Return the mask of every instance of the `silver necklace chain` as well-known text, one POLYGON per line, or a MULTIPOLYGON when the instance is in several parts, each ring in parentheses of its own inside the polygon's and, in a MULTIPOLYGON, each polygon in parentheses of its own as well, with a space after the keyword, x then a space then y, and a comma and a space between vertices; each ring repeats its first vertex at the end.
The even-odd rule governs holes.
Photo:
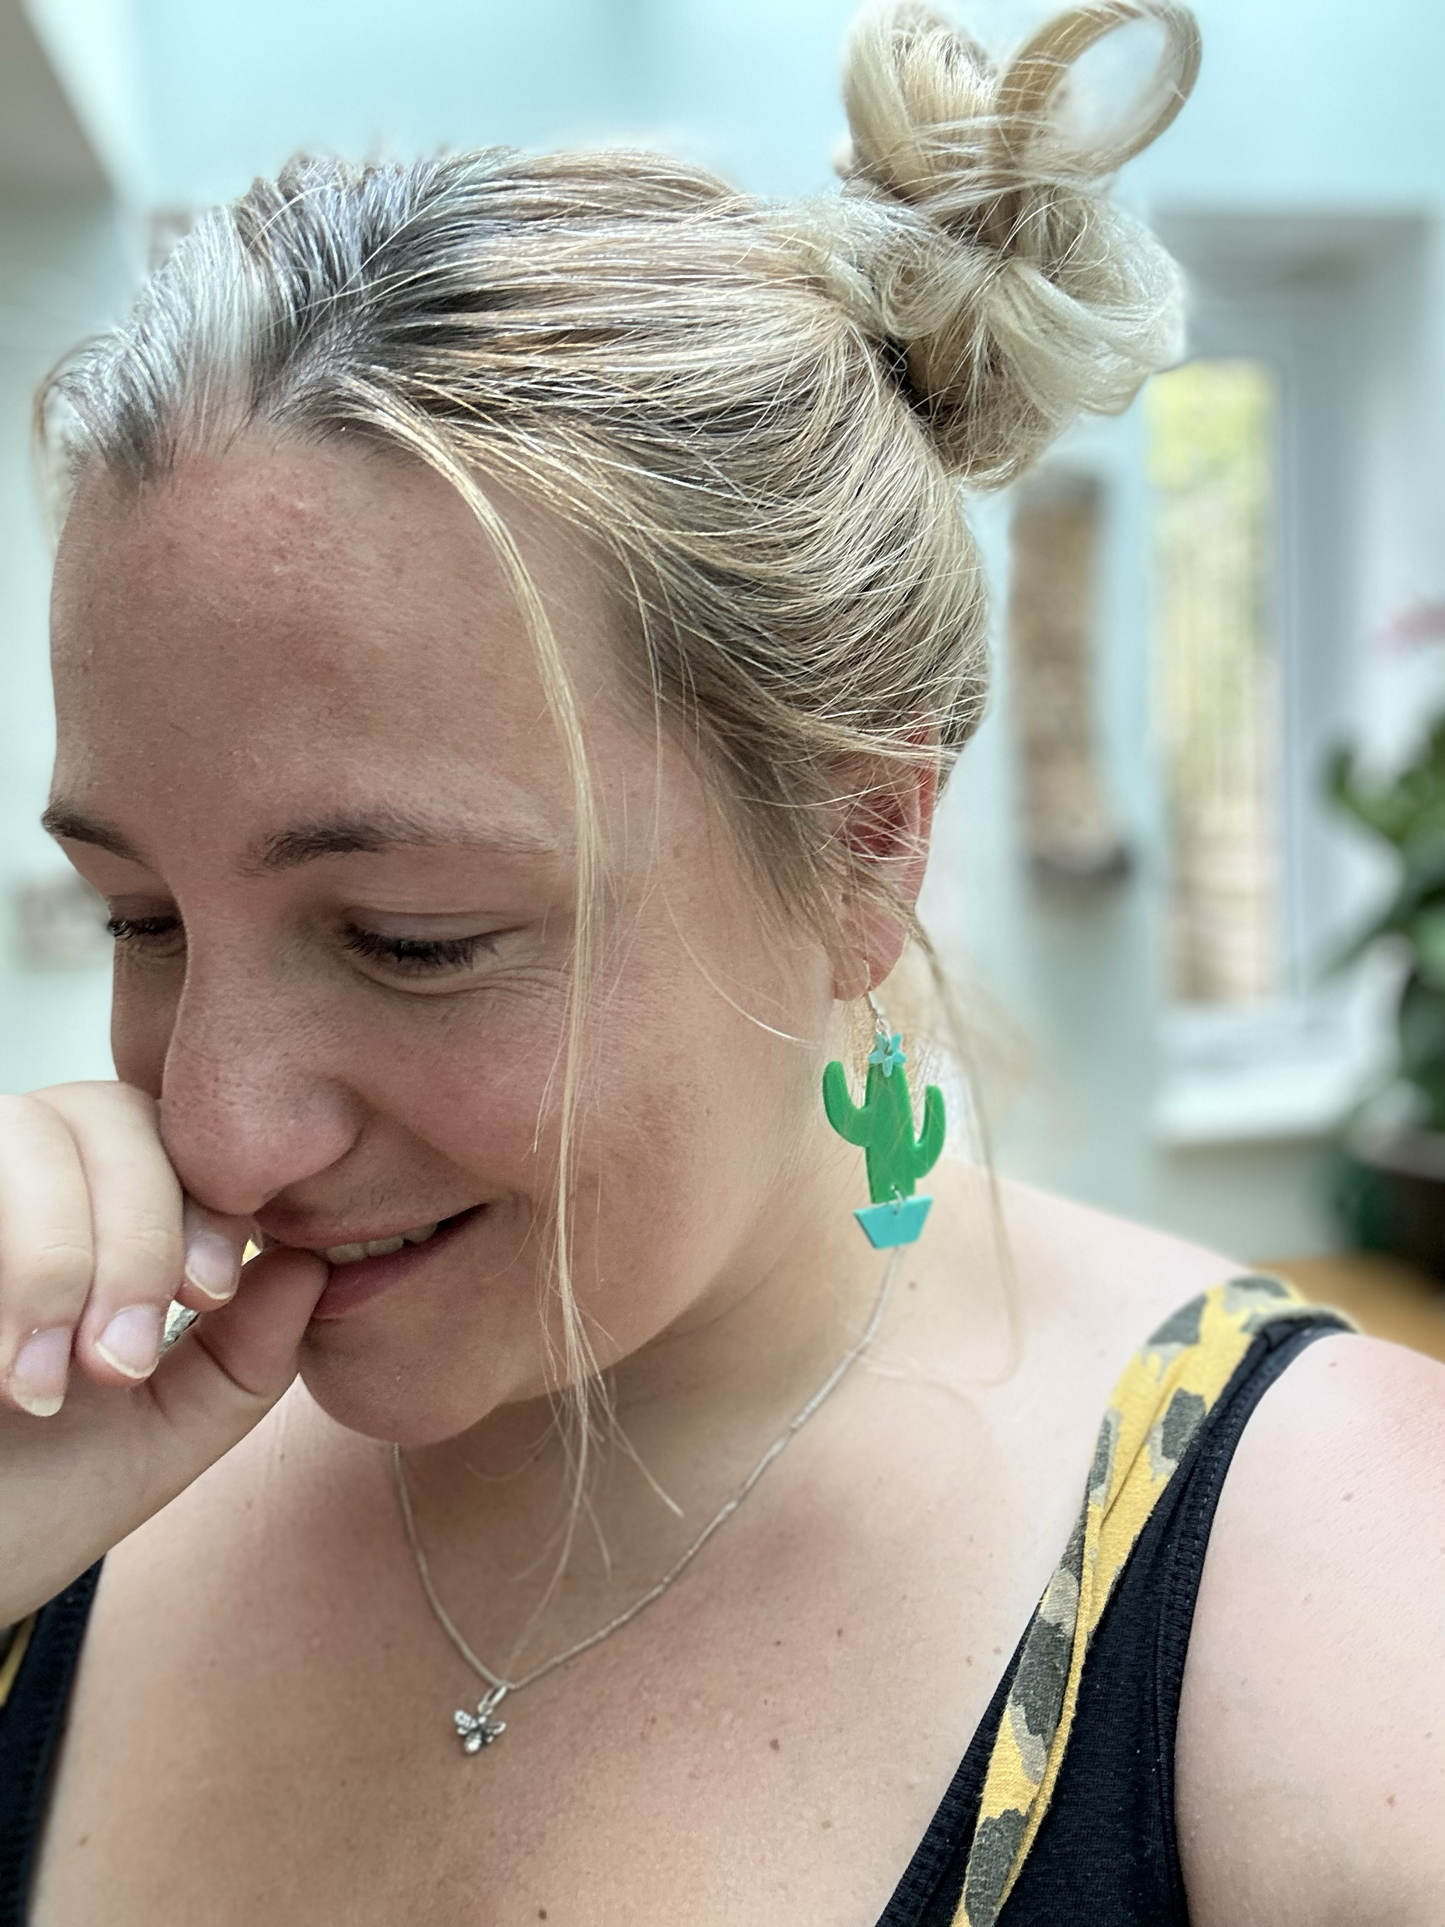
POLYGON ((459 1708, 453 1721, 464 1752, 474 1754, 500 1737, 507 1724, 492 1717, 504 1697, 525 1689, 599 1644, 629 1623, 666 1593, 720 1528, 737 1511, 772 1464, 833 1393, 856 1362, 870 1346, 880 1327, 902 1251, 890 1257, 872 1313, 860 1337, 849 1347, 821 1385, 764 1452, 744 1481, 657 1582, 604 1625, 515 1680, 505 1679, 487 1666, 471 1648, 438 1596, 417 1528, 400 1446, 393 1443, 391 1456, 397 1495, 408 1544, 427 1603, 455 1650, 489 1689, 478 1704, 475 1716, 459 1708))

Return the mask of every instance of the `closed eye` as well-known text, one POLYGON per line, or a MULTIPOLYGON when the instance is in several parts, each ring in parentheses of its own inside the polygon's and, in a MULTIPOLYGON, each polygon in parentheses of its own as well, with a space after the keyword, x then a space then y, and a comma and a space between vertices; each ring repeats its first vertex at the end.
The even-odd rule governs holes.
POLYGON ((108 933, 118 942, 139 945, 156 942, 173 936, 179 930, 179 919, 171 914, 139 918, 112 916, 107 924, 108 933))
POLYGON ((383 935, 354 925, 348 927, 344 936, 345 947, 353 953, 403 972, 414 974, 466 969, 475 963, 479 955, 496 950, 496 933, 482 933, 446 939, 426 939, 383 935))

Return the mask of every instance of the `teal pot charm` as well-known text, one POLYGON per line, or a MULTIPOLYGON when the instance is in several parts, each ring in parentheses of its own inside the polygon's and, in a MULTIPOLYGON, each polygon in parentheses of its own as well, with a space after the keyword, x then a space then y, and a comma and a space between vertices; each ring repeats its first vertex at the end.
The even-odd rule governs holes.
POLYGON ((855 1210, 854 1215, 874 1248, 885 1249, 914 1242, 919 1236, 932 1205, 932 1197, 923 1195, 874 1204, 855 1210))

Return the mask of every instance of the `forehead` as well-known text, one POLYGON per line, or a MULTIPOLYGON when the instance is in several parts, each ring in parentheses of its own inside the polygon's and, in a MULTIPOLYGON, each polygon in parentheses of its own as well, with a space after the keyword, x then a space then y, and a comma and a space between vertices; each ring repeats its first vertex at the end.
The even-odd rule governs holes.
MULTIPOLYGON (((113 662, 119 674, 143 670, 148 657, 196 658, 209 673, 259 674, 307 684, 320 670, 341 683, 390 674, 402 681, 450 667, 461 681, 478 658, 509 682, 536 681, 525 628, 503 567, 467 505, 446 481, 419 463, 366 446, 276 444, 252 440, 218 457, 194 457, 161 482, 134 486, 103 475, 82 482, 57 555, 54 629, 57 668, 64 672, 78 653, 93 674, 113 662)), ((512 499, 498 505, 527 558, 530 573, 577 655, 601 635, 594 571, 560 525, 512 499)))
MULTIPOLYGON (((206 789, 240 758, 251 782, 281 787, 296 806, 331 805, 357 789, 490 780, 565 799, 569 790, 528 631, 504 568, 467 505, 446 482, 418 463, 363 448, 251 442, 187 463, 162 483, 137 487, 99 476, 82 483, 57 555, 52 635, 58 723, 58 788, 126 788, 163 761, 206 789)), ((574 539, 541 514, 509 499, 498 503, 542 599, 582 701, 600 721, 618 674, 599 574, 574 539)), ((89 799, 98 810, 114 809, 110 794, 89 799)))

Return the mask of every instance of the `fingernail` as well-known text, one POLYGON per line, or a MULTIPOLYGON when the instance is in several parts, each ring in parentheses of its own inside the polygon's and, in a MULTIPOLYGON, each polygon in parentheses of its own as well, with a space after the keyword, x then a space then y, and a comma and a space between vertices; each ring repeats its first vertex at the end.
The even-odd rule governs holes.
POLYGON ((72 1340, 71 1328, 59 1327, 34 1332, 19 1349, 13 1363, 9 1380, 9 1390, 16 1403, 33 1416, 46 1417, 57 1413, 64 1401, 72 1340))
POLYGON ((112 1318, 95 1343, 95 1350, 105 1362, 132 1379, 140 1380, 148 1376, 158 1361, 163 1325, 162 1309, 152 1304, 127 1307, 112 1318))
POLYGON ((187 1282, 206 1297, 218 1304, 228 1301, 235 1293, 239 1276, 239 1266, 234 1244, 217 1232, 201 1230, 192 1233, 186 1248, 184 1271, 187 1282))

